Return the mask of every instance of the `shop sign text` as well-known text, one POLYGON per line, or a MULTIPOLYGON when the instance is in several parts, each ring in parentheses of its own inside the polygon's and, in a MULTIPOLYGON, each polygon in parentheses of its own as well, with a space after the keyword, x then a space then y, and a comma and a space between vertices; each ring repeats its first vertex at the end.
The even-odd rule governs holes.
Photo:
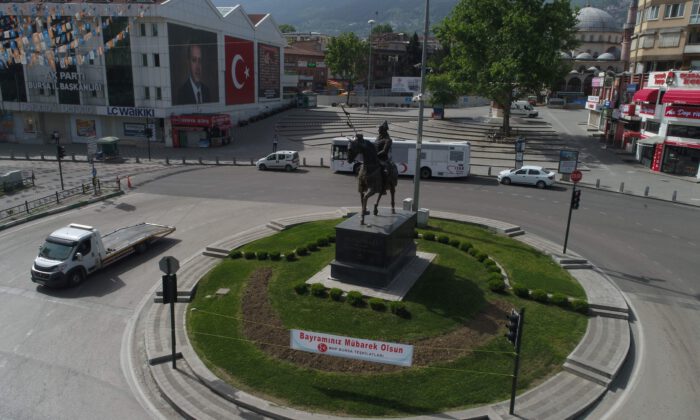
POLYGON ((138 117, 155 118, 155 109, 151 108, 120 107, 115 106, 107 107, 107 115, 138 117))
POLYGON ((697 119, 700 119, 700 108, 695 108, 680 106, 667 106, 667 107, 664 113, 665 117, 676 118, 697 119))
POLYGON ((656 106, 654 105, 641 105, 640 110, 640 114, 655 115, 656 110, 656 106))

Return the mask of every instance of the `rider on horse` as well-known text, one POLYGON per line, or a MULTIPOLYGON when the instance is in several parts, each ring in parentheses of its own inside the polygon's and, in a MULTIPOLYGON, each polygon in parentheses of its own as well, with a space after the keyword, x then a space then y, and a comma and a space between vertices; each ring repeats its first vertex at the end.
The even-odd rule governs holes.
POLYGON ((375 145, 377 152, 377 158, 379 159, 382 170, 383 179, 386 181, 389 174, 389 164, 391 163, 390 154, 393 141, 392 140, 388 133, 388 122, 384 121, 379 127, 379 134, 376 140, 375 145))

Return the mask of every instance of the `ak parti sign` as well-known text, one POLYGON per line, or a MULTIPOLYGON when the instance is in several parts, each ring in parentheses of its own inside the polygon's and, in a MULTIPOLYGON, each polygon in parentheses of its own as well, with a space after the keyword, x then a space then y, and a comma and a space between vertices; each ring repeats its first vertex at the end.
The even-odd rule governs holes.
POLYGON ((696 107, 679 106, 676 105, 672 106, 667 106, 664 115, 665 117, 674 118, 696 119, 700 119, 700 108, 696 107))

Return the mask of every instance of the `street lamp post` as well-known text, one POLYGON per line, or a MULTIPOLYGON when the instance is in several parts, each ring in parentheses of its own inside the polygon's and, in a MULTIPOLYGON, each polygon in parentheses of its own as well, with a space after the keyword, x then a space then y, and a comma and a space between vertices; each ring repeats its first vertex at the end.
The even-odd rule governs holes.
POLYGON ((419 110, 418 131, 416 145, 416 160, 414 178, 413 211, 418 211, 419 207, 420 170, 421 166, 422 140, 423 121, 425 93, 425 85, 427 44, 427 40, 429 28, 429 0, 426 0, 425 11, 424 34, 421 65, 421 92, 419 96, 419 110))
POLYGON ((369 64, 367 81, 367 112, 369 115, 370 101, 370 88, 371 84, 372 66, 372 30, 375 20, 369 19, 368 24, 370 25, 369 38, 368 36, 369 44, 369 55, 368 60, 369 64))

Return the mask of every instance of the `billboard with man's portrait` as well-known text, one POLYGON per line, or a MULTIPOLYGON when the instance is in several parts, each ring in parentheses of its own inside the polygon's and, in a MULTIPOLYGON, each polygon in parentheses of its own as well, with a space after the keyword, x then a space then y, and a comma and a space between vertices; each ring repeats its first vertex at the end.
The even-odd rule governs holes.
POLYGON ((278 47, 262 44, 258 44, 258 70, 259 74, 258 95, 259 99, 275 99, 280 97, 280 50, 278 47))
POLYGON ((184 105, 219 102, 217 37, 216 33, 196 29, 175 24, 168 23, 168 36, 170 60, 170 71, 172 99, 172 105, 184 105))

